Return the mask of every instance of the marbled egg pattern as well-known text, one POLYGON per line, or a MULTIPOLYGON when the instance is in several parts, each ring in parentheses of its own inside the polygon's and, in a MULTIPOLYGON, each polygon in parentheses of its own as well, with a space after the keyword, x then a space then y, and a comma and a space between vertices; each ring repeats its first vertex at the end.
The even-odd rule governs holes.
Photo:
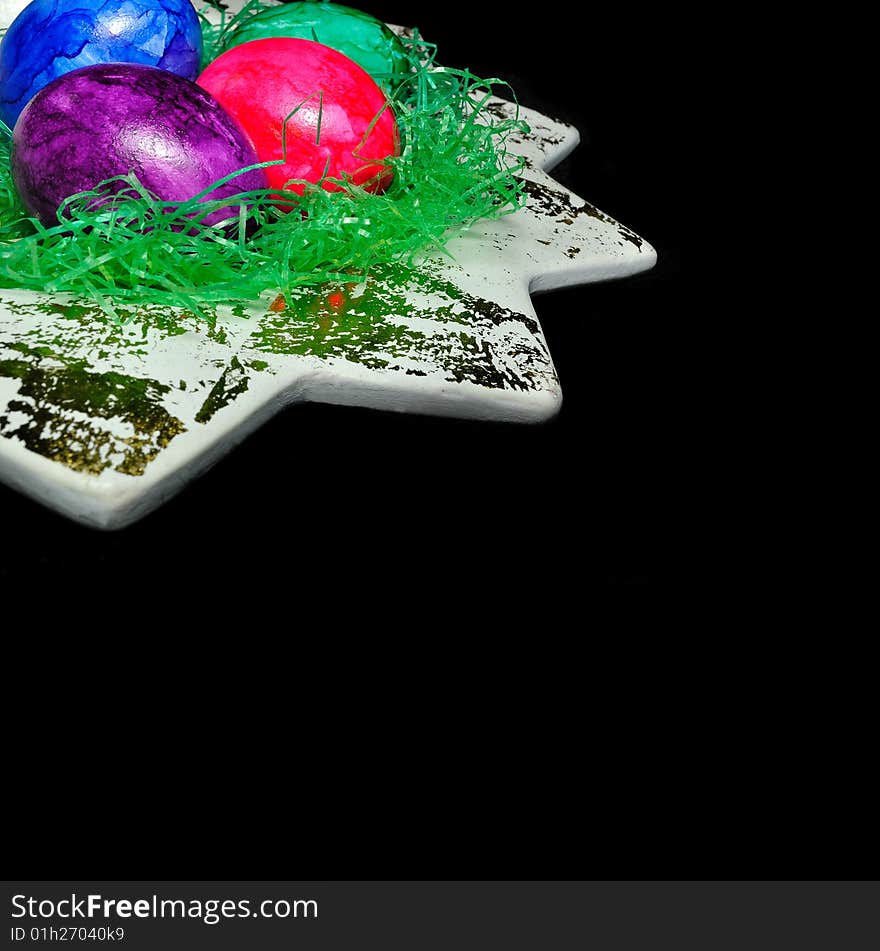
POLYGON ((237 26, 226 40, 226 49, 257 39, 291 37, 317 41, 338 51, 352 59, 374 78, 407 71, 409 64, 403 43, 385 23, 368 13, 339 4, 324 2, 290 2, 280 6, 259 9, 237 26))
POLYGON ((199 20, 190 0, 33 0, 13 22, 0 44, 0 117, 11 129, 26 104, 39 90, 57 77, 80 67, 109 62, 127 62, 154 66, 194 80, 198 74, 202 45, 199 20))
MULTIPOLYGON (((56 79, 33 98, 22 113, 13 135, 12 166, 15 183, 28 209, 48 225, 56 221, 56 209, 67 196, 90 189, 115 176, 135 172, 143 185, 164 201, 184 201, 194 196, 220 178, 258 162, 252 143, 239 126, 207 91, 176 75, 153 67, 130 64, 102 64, 78 70, 56 79)), ((216 190, 209 198, 221 198, 247 190, 267 187, 265 175, 259 168, 238 176, 216 190)), ((209 224, 226 216, 221 209, 206 219, 209 224)))

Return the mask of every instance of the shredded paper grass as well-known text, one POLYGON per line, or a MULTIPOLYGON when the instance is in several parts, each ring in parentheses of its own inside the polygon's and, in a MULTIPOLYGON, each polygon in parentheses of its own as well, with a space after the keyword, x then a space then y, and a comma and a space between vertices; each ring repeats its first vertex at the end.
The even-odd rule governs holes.
MULTIPOLYGON (((350 282, 364 280, 373 265, 395 261, 413 262, 419 255, 438 249, 481 218, 496 218, 519 208, 523 198, 518 176, 521 160, 506 153, 506 138, 525 129, 523 121, 499 119, 486 108, 497 80, 483 80, 462 69, 444 68, 436 63, 436 48, 415 35, 403 38, 411 66, 406 73, 378 79, 388 91, 401 136, 401 155, 387 160, 394 179, 386 192, 376 195, 346 181, 336 181, 338 191, 307 184, 302 196, 286 192, 281 202, 277 190, 250 191, 211 202, 209 190, 182 204, 163 202, 150 194, 132 174, 101 183, 92 191, 69 197, 59 210, 60 225, 47 228, 26 213, 15 190, 10 165, 11 131, 0 122, 0 286, 70 294, 92 298, 113 320, 120 320, 118 307, 129 313, 140 304, 159 304, 192 312, 212 321, 216 303, 253 302, 266 292, 288 296, 292 288, 340 278, 350 282), (227 219, 208 227, 202 220, 217 208, 226 209, 227 219)), ((206 64, 224 49, 224 40, 237 24, 263 6, 262 0, 253 0, 235 17, 215 23, 202 16, 206 64)))

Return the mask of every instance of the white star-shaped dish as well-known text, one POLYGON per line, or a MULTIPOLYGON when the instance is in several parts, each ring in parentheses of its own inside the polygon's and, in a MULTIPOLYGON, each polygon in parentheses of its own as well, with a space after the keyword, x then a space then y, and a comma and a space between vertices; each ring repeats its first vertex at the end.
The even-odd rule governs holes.
MULTIPOLYGON (((301 289, 291 311, 270 296, 244 311, 221 310, 214 328, 151 308, 140 309, 124 327, 110 324, 95 305, 61 296, 0 289, 0 480, 55 510, 88 526, 120 529, 163 503, 279 410, 297 401, 314 401, 407 412, 514 422, 542 422, 557 413, 562 399, 558 380, 530 297, 530 293, 631 275, 654 266, 656 253, 644 240, 559 184, 546 173, 578 144, 578 131, 527 109, 519 110, 532 132, 508 141, 511 150, 525 157, 527 204, 515 214, 476 226, 418 267, 393 266, 378 270, 365 284, 301 289)), ((499 115, 512 116, 515 106, 498 98, 490 105, 499 115)))

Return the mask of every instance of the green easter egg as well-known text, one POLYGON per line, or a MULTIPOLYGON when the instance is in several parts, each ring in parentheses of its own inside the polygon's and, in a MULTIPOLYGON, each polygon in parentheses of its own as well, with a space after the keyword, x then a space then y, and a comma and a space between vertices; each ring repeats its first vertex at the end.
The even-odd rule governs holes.
POLYGON ((248 18, 232 32, 225 45, 226 50, 256 39, 291 37, 317 41, 342 53, 359 64, 363 69, 381 84, 385 84, 398 74, 408 70, 408 62, 402 42, 383 22, 367 13, 335 3, 313 2, 294 2, 275 8, 265 8, 248 18))

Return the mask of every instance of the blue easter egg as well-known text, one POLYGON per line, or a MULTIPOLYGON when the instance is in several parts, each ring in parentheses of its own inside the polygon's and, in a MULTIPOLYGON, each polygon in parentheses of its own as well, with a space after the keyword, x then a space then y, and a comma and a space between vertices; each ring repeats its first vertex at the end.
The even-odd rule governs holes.
POLYGON ((193 80, 198 76, 202 45, 199 20, 190 0, 33 0, 12 23, 0 44, 0 117, 11 129, 26 104, 41 89, 54 79, 77 68, 101 63, 122 62, 154 66, 193 80))

